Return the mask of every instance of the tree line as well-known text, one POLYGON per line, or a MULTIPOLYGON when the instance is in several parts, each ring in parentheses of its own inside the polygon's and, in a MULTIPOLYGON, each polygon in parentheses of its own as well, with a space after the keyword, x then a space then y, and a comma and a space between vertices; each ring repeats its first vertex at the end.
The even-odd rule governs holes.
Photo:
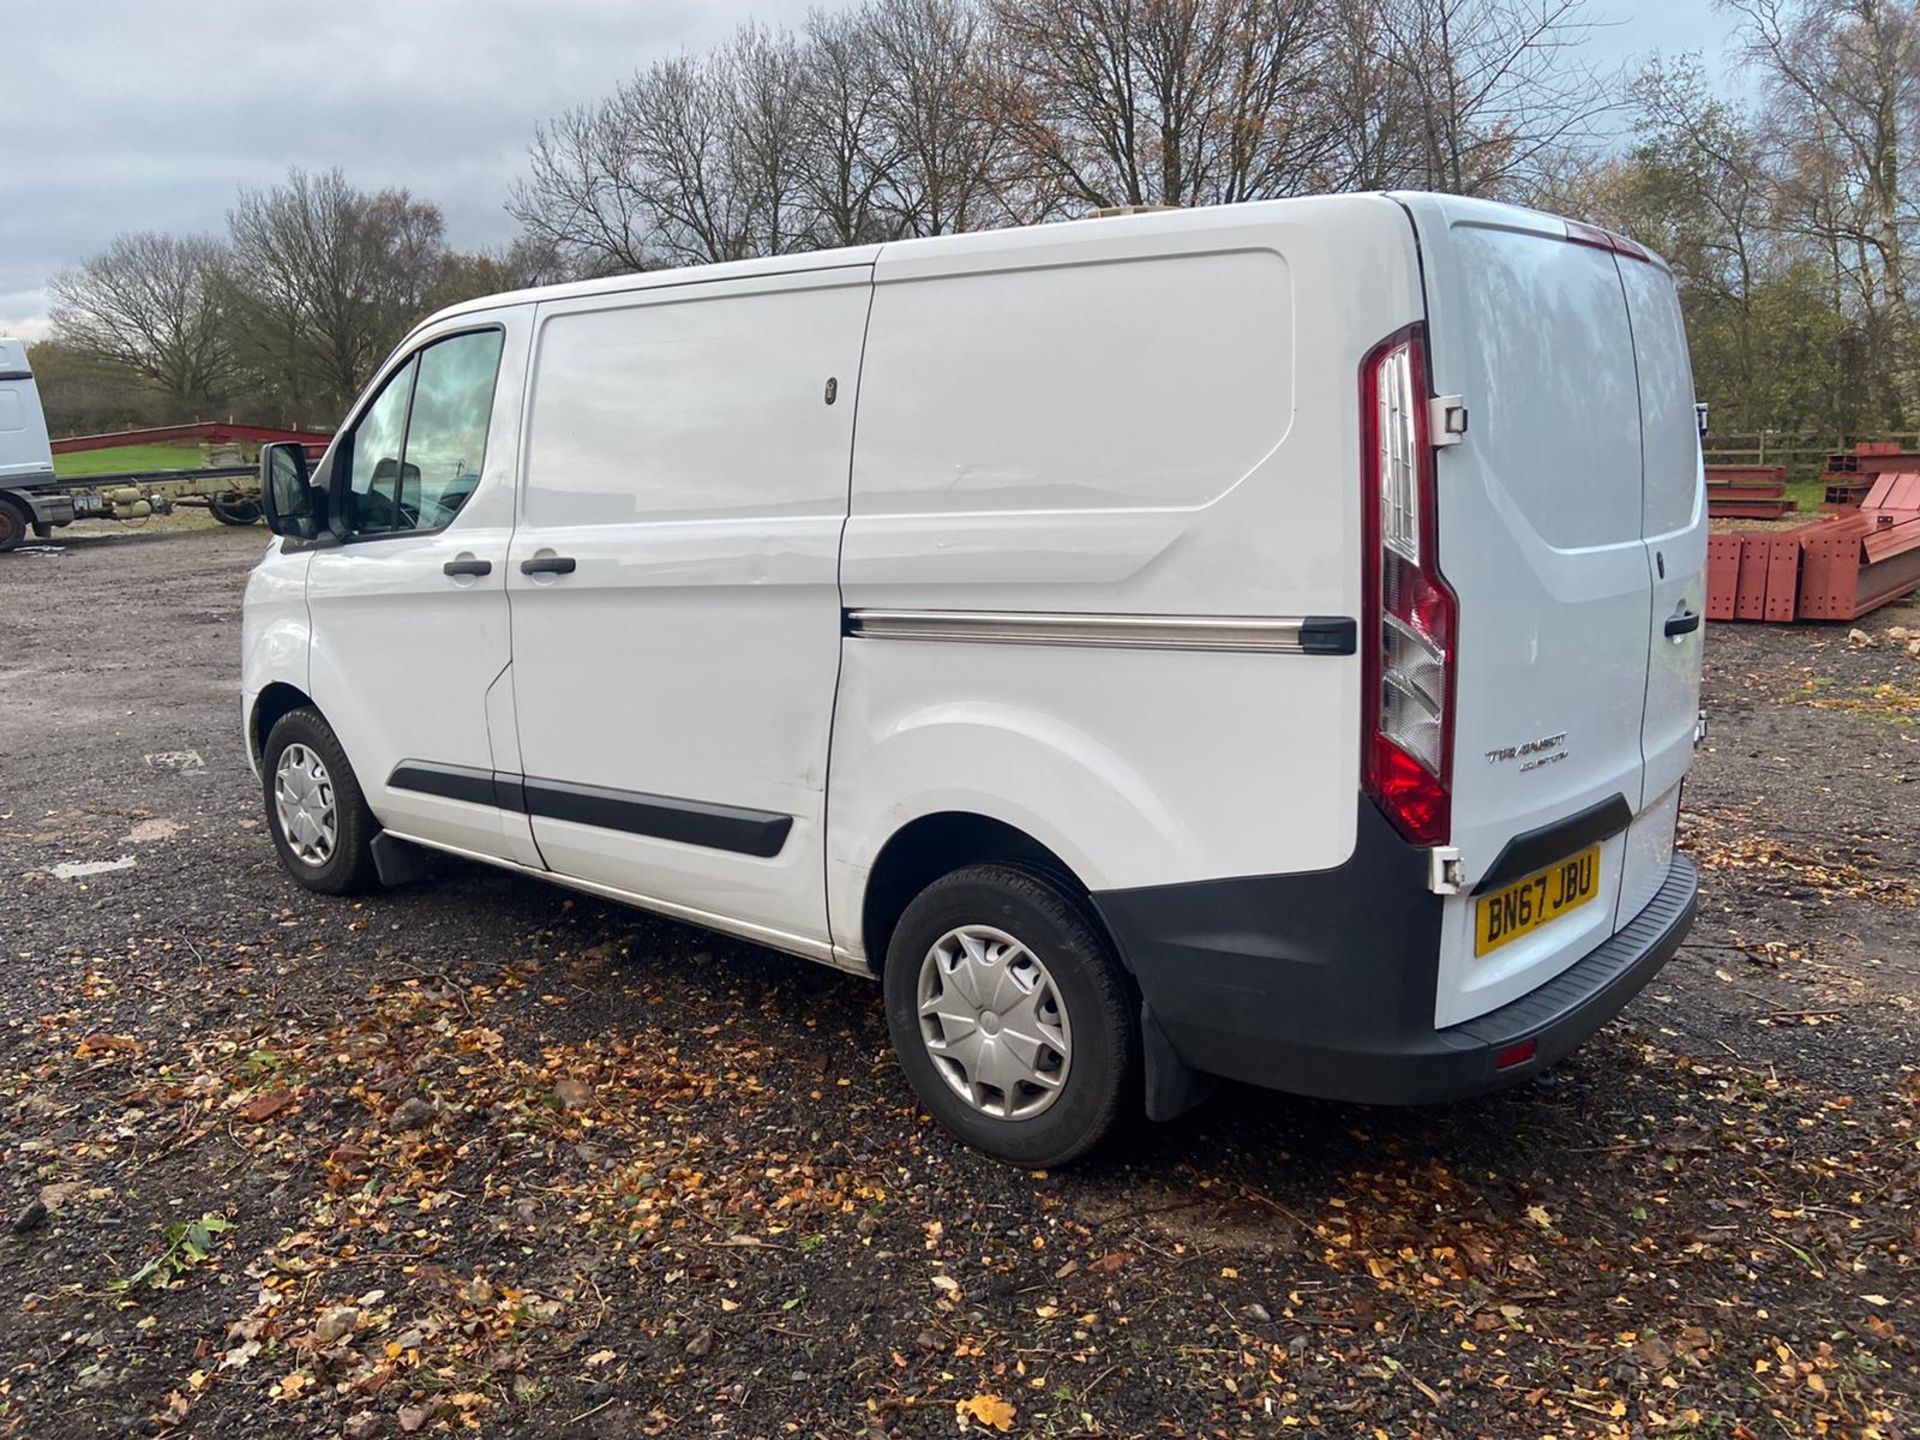
POLYGON ((295 169, 284 184, 240 193, 224 236, 129 233, 50 283, 52 335, 29 352, 52 432, 60 434, 230 415, 249 422, 333 426, 392 346, 425 314, 461 300, 561 277, 529 244, 518 243, 501 253, 461 253, 448 247, 440 208, 401 189, 359 191, 338 171, 311 173, 295 169))
POLYGON ((785 29, 748 22, 719 46, 650 63, 601 96, 540 124, 506 203, 521 237, 502 254, 461 255, 447 247, 438 208, 403 191, 357 192, 336 171, 241 195, 223 239, 129 235, 54 283, 54 340, 35 350, 77 376, 114 376, 178 414, 229 400, 262 417, 334 419, 411 322, 442 303, 515 285, 1067 218, 1112 205, 1203 205, 1348 189, 1425 188, 1536 204, 1633 234, 1671 259, 1683 290, 1699 388, 1721 430, 1857 431, 1920 425, 1920 355, 1906 251, 1918 197, 1911 152, 1920 134, 1920 0, 1721 0, 1737 17, 1749 85, 1730 92, 1694 56, 1654 61, 1630 76, 1597 67, 1586 0, 864 0, 785 29))

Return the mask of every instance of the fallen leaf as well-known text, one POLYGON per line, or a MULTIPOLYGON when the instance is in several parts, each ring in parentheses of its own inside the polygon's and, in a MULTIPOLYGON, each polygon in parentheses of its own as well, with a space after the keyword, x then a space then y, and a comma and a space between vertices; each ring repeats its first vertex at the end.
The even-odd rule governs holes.
POLYGON ((248 1121, 258 1123, 269 1118, 292 1105, 296 1097, 291 1091, 282 1089, 261 1094, 244 1107, 240 1113, 248 1121))
POLYGON ((969 1417, 996 1430, 1004 1432, 1011 1430, 1016 1414, 1016 1409, 1012 1404, 991 1393, 982 1393, 957 1404, 956 1409, 961 1416, 969 1417))
POLYGON ((76 1058, 87 1058, 117 1052, 143 1053, 146 1048, 140 1041, 130 1036, 108 1034, 103 1032, 96 1032, 83 1038, 76 1047, 76 1058))

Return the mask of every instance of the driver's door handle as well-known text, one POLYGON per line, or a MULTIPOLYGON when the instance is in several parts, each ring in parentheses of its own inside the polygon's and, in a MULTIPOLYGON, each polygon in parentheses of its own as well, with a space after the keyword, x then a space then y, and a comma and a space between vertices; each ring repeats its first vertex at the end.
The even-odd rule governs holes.
POLYGON ((542 556, 523 560, 520 564, 521 573, 529 575, 540 574, 564 575, 573 573, 576 567, 575 558, 566 556, 542 556))
POLYGON ((1665 635, 1670 638, 1677 638, 1693 632, 1699 628, 1702 618, 1698 612, 1687 611, 1668 618, 1665 623, 1664 630, 1665 635))
POLYGON ((480 559, 457 559, 444 563, 442 572, 449 576, 485 576, 491 573, 492 566, 490 560, 480 559))

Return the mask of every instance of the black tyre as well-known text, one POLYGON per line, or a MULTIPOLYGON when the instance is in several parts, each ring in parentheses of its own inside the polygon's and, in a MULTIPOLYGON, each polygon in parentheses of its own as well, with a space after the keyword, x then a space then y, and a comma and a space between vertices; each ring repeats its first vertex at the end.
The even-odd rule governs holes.
POLYGON ((11 500, 0 498, 0 553, 8 552, 18 547, 30 532, 31 522, 30 515, 11 500))
POLYGON ((331 895, 346 895, 370 889, 377 879, 370 843, 380 827, 367 806, 351 766, 331 728, 317 710, 305 706, 285 714, 273 727, 263 751, 263 790, 269 828, 285 869, 305 888, 331 895))
POLYGON ((1140 1109, 1141 1061, 1135 1002, 1129 982, 1081 906, 1066 891, 1038 875, 998 864, 958 869, 927 887, 907 908, 892 934, 883 976, 891 1041, 916 1093, 932 1116, 963 1141, 997 1158, 1026 1166, 1058 1166, 1087 1154, 1140 1109))
POLYGON ((263 509, 257 501, 239 496, 209 497, 208 507, 214 518, 224 525, 241 527, 254 525, 263 517, 263 509))

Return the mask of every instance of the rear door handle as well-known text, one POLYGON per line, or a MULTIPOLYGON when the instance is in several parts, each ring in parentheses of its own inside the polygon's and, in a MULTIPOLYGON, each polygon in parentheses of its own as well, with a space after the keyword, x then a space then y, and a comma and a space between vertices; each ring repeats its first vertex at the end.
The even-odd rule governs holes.
POLYGON ((491 573, 492 566, 490 561, 482 559, 457 559, 444 563, 442 572, 449 576, 485 576, 491 573))
POLYGON ((521 562, 520 569, 524 575, 549 574, 561 575, 574 573, 576 562, 573 557, 559 556, 547 556, 526 559, 521 562))
POLYGON ((1677 638, 1696 631, 1701 624, 1701 617, 1698 612, 1687 611, 1668 618, 1665 623, 1664 630, 1665 635, 1670 638, 1677 638))

